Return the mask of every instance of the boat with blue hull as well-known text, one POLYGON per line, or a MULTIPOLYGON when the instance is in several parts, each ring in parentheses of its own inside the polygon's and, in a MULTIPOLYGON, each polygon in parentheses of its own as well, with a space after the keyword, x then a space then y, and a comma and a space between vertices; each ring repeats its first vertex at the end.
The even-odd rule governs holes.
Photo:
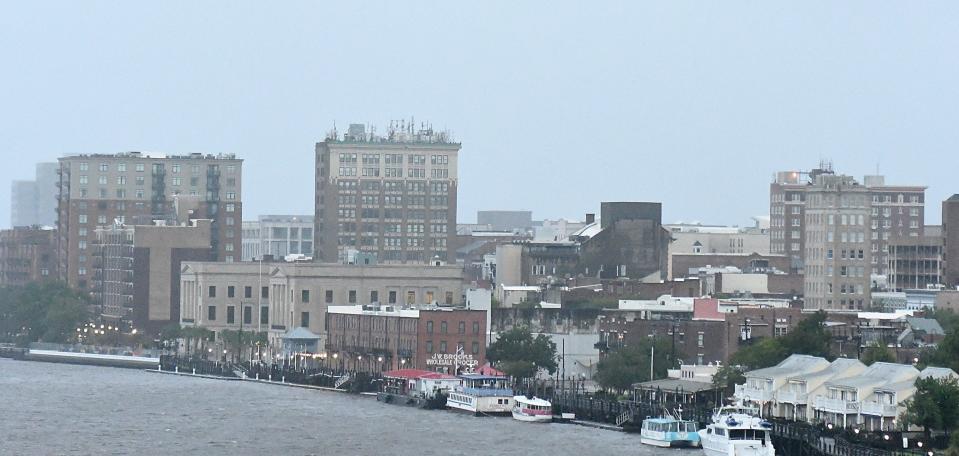
POLYGON ((697 422, 690 420, 682 420, 680 412, 674 416, 667 412, 663 417, 655 418, 648 418, 643 421, 641 432, 641 443, 664 448, 673 447, 699 447, 701 443, 697 422))

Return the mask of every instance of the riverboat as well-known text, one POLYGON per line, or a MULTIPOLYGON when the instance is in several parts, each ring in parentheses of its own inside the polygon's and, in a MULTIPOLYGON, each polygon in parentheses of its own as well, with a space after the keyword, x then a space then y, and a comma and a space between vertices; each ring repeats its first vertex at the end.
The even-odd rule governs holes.
POLYGON ((514 419, 526 422, 548 422, 552 421, 552 410, 551 403, 547 400, 535 397, 531 398, 524 396, 514 396, 513 401, 512 415, 514 419))
POLYGON ((513 392, 508 383, 508 377, 496 375, 470 374, 463 374, 458 376, 461 383, 448 393, 447 407, 456 410, 464 411, 477 415, 506 415, 511 413, 513 406, 513 392))
POLYGON ((699 432, 703 450, 707 456, 775 456, 775 451, 771 438, 771 423, 749 413, 743 413, 747 411, 737 407, 725 407, 713 415, 713 422, 699 432))
POLYGON ((681 419, 681 414, 677 413, 675 417, 667 412, 662 418, 648 418, 643 421, 641 432, 641 443, 648 445, 665 448, 672 447, 699 447, 701 444, 696 421, 681 419))

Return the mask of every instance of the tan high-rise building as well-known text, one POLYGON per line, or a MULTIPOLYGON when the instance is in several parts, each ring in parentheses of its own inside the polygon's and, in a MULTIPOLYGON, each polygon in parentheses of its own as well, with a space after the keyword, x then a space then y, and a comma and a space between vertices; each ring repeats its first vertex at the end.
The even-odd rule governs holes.
MULTIPOLYGON (((926 187, 886 185, 884 176, 865 176, 861 185, 868 190, 869 211, 872 217, 867 236, 869 243, 868 248, 873 253, 871 263, 876 274, 888 274, 889 238, 920 237, 924 224, 924 203, 926 187)), ((834 174, 830 163, 821 163, 819 168, 809 171, 787 171, 777 173, 770 187, 770 253, 787 255, 792 258, 794 269, 802 270, 804 266, 803 256, 806 251, 805 226, 805 210, 807 206, 807 191, 813 187, 817 176, 834 174)))
POLYGON ((870 305, 871 276, 873 267, 869 236, 871 223, 870 190, 849 176, 825 174, 817 176, 805 192, 805 264, 804 285, 805 305, 806 309, 843 310, 862 310, 870 305))
POLYGON ((452 141, 447 133, 425 128, 414 131, 411 125, 393 123, 384 138, 367 132, 364 125, 353 123, 342 137, 333 130, 325 140, 316 145, 315 236, 315 261, 345 262, 353 252, 374 253, 379 263, 390 264, 405 263, 424 264, 433 259, 452 260, 456 227, 457 163, 460 144, 452 141))
POLYGON ((194 154, 179 156, 169 156, 136 152, 114 154, 94 154, 69 156, 59 159, 58 246, 59 274, 69 285, 83 291, 93 291, 95 229, 119 223, 126 225, 174 224, 193 219, 212 219, 210 259, 222 261, 240 260, 242 207, 241 196, 241 160, 232 155, 214 155, 194 154))

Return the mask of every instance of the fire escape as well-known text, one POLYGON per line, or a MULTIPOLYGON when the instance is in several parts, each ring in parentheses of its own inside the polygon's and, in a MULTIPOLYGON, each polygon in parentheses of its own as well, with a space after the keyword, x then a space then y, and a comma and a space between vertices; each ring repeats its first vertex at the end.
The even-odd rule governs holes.
POLYGON ((220 229, 218 219, 220 196, 220 174, 219 165, 208 165, 206 183, 208 210, 208 217, 215 221, 211 231, 211 259, 215 261, 222 259, 219 257, 220 229))
POLYGON ((165 178, 166 174, 164 165, 159 163, 153 164, 152 174, 151 216, 153 220, 167 220, 167 201, 165 195, 165 178))

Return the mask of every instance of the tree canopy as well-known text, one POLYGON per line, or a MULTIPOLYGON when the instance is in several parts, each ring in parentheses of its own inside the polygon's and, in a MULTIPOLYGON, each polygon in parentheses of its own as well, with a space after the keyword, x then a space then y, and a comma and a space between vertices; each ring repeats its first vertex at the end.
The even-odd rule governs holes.
POLYGON ((515 327, 503 333, 487 348, 487 357, 496 364, 497 368, 515 378, 533 378, 539 369, 544 369, 553 374, 557 370, 556 345, 549 337, 541 334, 534 337, 528 327, 515 327))
POLYGON ((913 397, 906 402, 906 410, 902 417, 903 421, 909 425, 915 425, 923 428, 927 434, 932 430, 950 432, 959 427, 959 384, 955 378, 936 378, 929 377, 917 379, 916 384, 917 390, 913 397))
POLYGON ((595 379, 606 390, 625 391, 630 389, 634 383, 664 378, 666 377, 669 364, 668 356, 670 351, 670 345, 664 340, 654 339, 652 340, 644 340, 640 344, 617 348, 609 353, 598 364, 595 379), (655 347, 653 363, 653 379, 650 379, 650 355, 651 347, 655 347))
POLYGON ((24 344, 37 341, 65 343, 75 336, 77 328, 87 322, 90 316, 88 309, 90 303, 88 297, 69 288, 65 284, 58 282, 41 282, 18 286, 11 286, 0 288, 0 339, 24 344))
POLYGON ((758 369, 772 366, 777 364, 792 354, 804 354, 832 359, 830 347, 830 336, 825 327, 826 313, 820 311, 807 317, 798 323, 787 335, 777 338, 759 338, 753 344, 739 349, 730 359, 730 363, 742 365, 750 369, 758 369))

